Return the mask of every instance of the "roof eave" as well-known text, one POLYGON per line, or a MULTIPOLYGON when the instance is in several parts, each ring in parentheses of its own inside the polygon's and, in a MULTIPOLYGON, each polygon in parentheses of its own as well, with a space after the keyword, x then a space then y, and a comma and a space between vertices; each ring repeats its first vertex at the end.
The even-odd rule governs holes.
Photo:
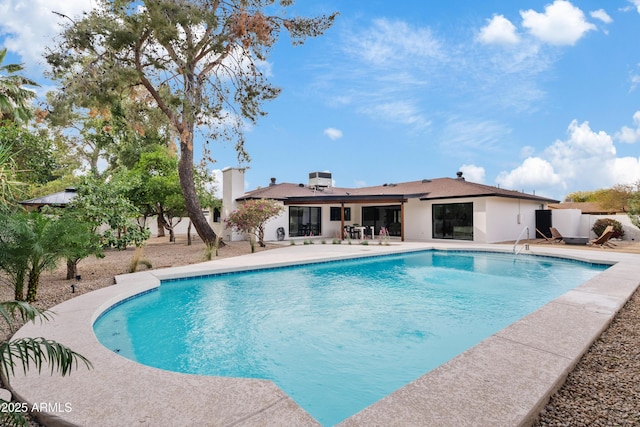
POLYGON ((542 203, 558 203, 554 200, 536 196, 526 195, 527 194, 512 195, 496 193, 484 193, 486 194, 466 195, 444 196, 438 196, 430 197, 428 196, 419 198, 421 201, 434 200, 452 199, 469 198, 492 197, 499 197, 515 199, 521 199, 541 202, 542 203))

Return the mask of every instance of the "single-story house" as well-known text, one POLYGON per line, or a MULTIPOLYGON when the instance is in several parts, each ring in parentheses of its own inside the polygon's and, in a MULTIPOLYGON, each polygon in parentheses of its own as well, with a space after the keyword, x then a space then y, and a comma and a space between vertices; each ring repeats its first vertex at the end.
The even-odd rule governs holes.
MULTIPOLYGON (((265 225, 265 239, 274 241, 279 238, 294 239, 321 236, 328 239, 343 238, 345 226, 355 226, 366 227, 366 233, 377 237, 384 226, 390 236, 402 239, 426 241, 442 239, 472 241, 480 243, 493 243, 535 237, 537 211, 546 211, 549 203, 558 203, 557 200, 467 181, 459 171, 455 178, 438 178, 358 188, 342 188, 332 186, 332 175, 327 172, 311 172, 307 183, 277 183, 275 178, 266 186, 248 192, 244 191, 244 170, 236 168, 226 168, 223 172, 223 197, 222 220, 244 201, 251 199, 272 199, 282 203, 285 212, 265 225)), ((221 235, 226 240, 241 240, 246 237, 226 228, 221 235)))

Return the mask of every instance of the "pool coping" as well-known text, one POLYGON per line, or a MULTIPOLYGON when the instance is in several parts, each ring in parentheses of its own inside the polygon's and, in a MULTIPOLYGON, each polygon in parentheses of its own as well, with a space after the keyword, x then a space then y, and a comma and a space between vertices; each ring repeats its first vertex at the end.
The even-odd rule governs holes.
MULTIPOLYGON (((93 323, 101 313, 120 301, 159 286, 161 280, 246 270, 431 249, 446 250, 484 250, 511 253, 512 246, 425 242, 395 242, 390 245, 298 245, 191 265, 116 276, 116 285, 76 297, 52 308, 56 315, 51 322, 24 325, 13 338, 42 336, 65 344, 89 359, 94 367, 89 371, 82 365, 69 376, 50 375, 45 366, 41 375, 36 372, 19 373, 11 379, 10 388, 18 400, 46 409, 34 415, 46 426, 78 426, 167 425, 167 419, 174 426, 211 425, 247 426, 274 425, 310 426, 319 424, 271 381, 263 380, 199 376, 166 371, 142 365, 113 353, 98 342, 93 331, 93 323)), ((435 369, 425 374, 339 424, 343 426, 388 425, 529 425, 581 357, 640 285, 640 256, 611 250, 591 251, 554 246, 532 246, 527 253, 567 258, 594 263, 612 263, 612 267, 435 369)))

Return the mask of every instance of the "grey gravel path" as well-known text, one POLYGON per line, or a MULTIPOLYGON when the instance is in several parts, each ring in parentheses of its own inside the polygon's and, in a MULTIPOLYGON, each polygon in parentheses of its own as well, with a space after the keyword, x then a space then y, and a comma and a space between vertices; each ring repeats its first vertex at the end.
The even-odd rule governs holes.
POLYGON ((636 292, 614 319, 606 331, 598 338, 569 375, 565 383, 550 400, 534 425, 535 426, 640 426, 640 290, 636 292))

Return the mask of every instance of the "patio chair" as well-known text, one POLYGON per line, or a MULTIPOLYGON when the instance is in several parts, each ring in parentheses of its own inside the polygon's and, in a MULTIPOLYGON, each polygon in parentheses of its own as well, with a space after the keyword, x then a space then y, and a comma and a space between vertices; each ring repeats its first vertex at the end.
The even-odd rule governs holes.
POLYGON ((554 243, 559 243, 564 241, 564 237, 562 235, 556 228, 552 227, 550 227, 550 231, 552 236, 552 239, 554 243))
POLYGON ((553 236, 549 237, 543 233, 543 232, 536 228, 537 233, 544 238, 545 242, 550 243, 556 243, 556 242, 553 236))
POLYGON ((607 226, 600 236, 595 239, 593 239, 586 244, 592 246, 594 245, 602 247, 600 248, 614 247, 615 245, 608 241, 613 237, 614 231, 613 226, 607 226))

